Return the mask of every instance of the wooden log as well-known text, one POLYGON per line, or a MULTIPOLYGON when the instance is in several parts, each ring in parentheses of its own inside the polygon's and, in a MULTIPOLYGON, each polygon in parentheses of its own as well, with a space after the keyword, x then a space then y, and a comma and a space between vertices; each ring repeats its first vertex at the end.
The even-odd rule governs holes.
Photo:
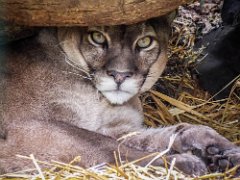
POLYGON ((180 5, 186 2, 188 0, 0 0, 0 21, 9 22, 17 25, 32 26, 80 26, 103 25, 129 24, 145 20, 154 17, 160 16, 165 14, 175 9, 180 5))

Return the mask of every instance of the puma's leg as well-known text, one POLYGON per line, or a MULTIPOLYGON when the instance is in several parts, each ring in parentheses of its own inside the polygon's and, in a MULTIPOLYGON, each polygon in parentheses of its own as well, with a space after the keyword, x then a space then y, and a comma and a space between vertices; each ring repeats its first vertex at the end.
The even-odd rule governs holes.
MULTIPOLYGON (((30 120, 26 122, 15 122, 7 125, 7 139, 0 139, 0 165, 1 173, 14 171, 29 167, 33 167, 33 163, 31 161, 22 159, 16 157, 16 154, 27 156, 33 154, 36 159, 46 161, 56 160, 67 163, 73 160, 77 156, 81 156, 81 160, 79 164, 85 167, 88 167, 96 164, 105 162, 110 163, 115 163, 113 152, 117 150, 119 144, 116 140, 99 134, 75 127, 59 122, 54 122, 32 121, 30 120)), ((126 155, 129 160, 132 160, 146 155, 146 153, 132 149, 122 145, 121 148, 122 156, 126 155)))
MULTIPOLYGON (((141 129, 139 134, 135 136, 129 138, 125 140, 125 144, 136 149, 150 152, 166 150, 169 143, 171 135, 178 134, 172 146, 171 150, 171 154, 192 153, 205 161, 207 166, 216 166, 214 168, 220 170, 220 166, 222 166, 221 159, 225 159, 225 163, 234 157, 234 159, 240 159, 240 148, 238 148, 232 143, 222 136, 217 133, 216 131, 209 127, 200 125, 192 125, 184 123, 168 127, 153 129, 141 129), (235 149, 232 153, 228 153, 231 149, 235 149)), ((228 162, 229 168, 239 164, 239 160, 233 163, 228 162)))

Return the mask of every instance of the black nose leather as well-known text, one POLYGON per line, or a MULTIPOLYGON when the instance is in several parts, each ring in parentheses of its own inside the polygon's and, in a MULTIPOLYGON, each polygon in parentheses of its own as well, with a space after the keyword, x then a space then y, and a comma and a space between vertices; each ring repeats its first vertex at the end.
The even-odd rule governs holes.
POLYGON ((126 78, 128 78, 132 76, 134 74, 131 72, 117 72, 119 71, 109 70, 111 71, 107 71, 107 73, 108 75, 113 77, 115 82, 118 84, 120 84, 124 82, 126 78))

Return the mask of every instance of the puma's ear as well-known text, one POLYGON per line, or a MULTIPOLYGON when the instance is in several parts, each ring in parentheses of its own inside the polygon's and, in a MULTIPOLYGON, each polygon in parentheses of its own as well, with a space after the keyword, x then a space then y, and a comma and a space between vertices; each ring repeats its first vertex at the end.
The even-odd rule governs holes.
POLYGON ((170 27, 173 21, 177 14, 177 10, 175 10, 165 15, 158 17, 153 18, 148 21, 149 23, 155 27, 168 27, 166 28, 170 27))
POLYGON ((178 12, 179 11, 175 10, 171 12, 166 15, 167 21, 169 25, 171 25, 173 21, 176 17, 178 12))

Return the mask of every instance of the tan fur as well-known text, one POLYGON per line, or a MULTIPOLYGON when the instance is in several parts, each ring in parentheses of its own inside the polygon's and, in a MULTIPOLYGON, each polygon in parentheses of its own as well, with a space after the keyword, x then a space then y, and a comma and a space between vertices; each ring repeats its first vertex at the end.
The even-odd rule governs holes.
MULTIPOLYGON (((111 40, 108 49, 93 46, 89 44, 87 37, 88 28, 66 28, 42 30, 38 36, 16 43, 7 49, 5 68, 6 72, 2 72, 1 86, 5 95, 2 99, 2 105, 0 129, 0 169, 5 173, 32 166, 29 162, 15 158, 15 154, 27 155, 34 154, 39 160, 57 160, 68 162, 78 155, 82 157, 81 165, 88 167, 101 162, 114 163, 113 152, 119 146, 117 139, 126 134, 135 131, 141 133, 126 140, 122 146, 122 151, 124 158, 133 159, 149 153, 166 149, 171 135, 177 133, 178 135, 169 154, 168 160, 177 157, 177 166, 186 173, 198 175, 207 172, 207 166, 214 164, 220 171, 222 167, 217 160, 222 153, 221 159, 231 157, 227 160, 235 165, 240 161, 240 149, 208 127, 183 124, 168 127, 153 129, 146 129, 143 125, 143 114, 140 102, 138 98, 139 93, 151 88, 164 69, 167 59, 166 53, 169 28, 169 21, 164 17, 133 25, 125 26, 103 27, 98 28, 106 32, 111 40), (106 75, 109 70, 119 71, 121 73, 129 71, 134 72, 120 86, 119 92, 123 88, 131 92, 129 100, 124 96, 117 97, 115 92, 109 96, 104 94, 104 88, 117 88, 112 76, 106 75), (145 33, 149 33, 154 30, 157 41, 155 46, 147 51, 135 52, 133 42, 145 33), (107 86, 102 85, 105 78, 107 86), (119 38, 122 32, 124 39, 119 38), (141 29, 145 23, 146 29, 141 29), (111 103, 116 98, 116 104, 111 103), (191 151, 193 154, 185 154, 191 151)), ((159 159, 155 165, 163 164, 159 159)))

